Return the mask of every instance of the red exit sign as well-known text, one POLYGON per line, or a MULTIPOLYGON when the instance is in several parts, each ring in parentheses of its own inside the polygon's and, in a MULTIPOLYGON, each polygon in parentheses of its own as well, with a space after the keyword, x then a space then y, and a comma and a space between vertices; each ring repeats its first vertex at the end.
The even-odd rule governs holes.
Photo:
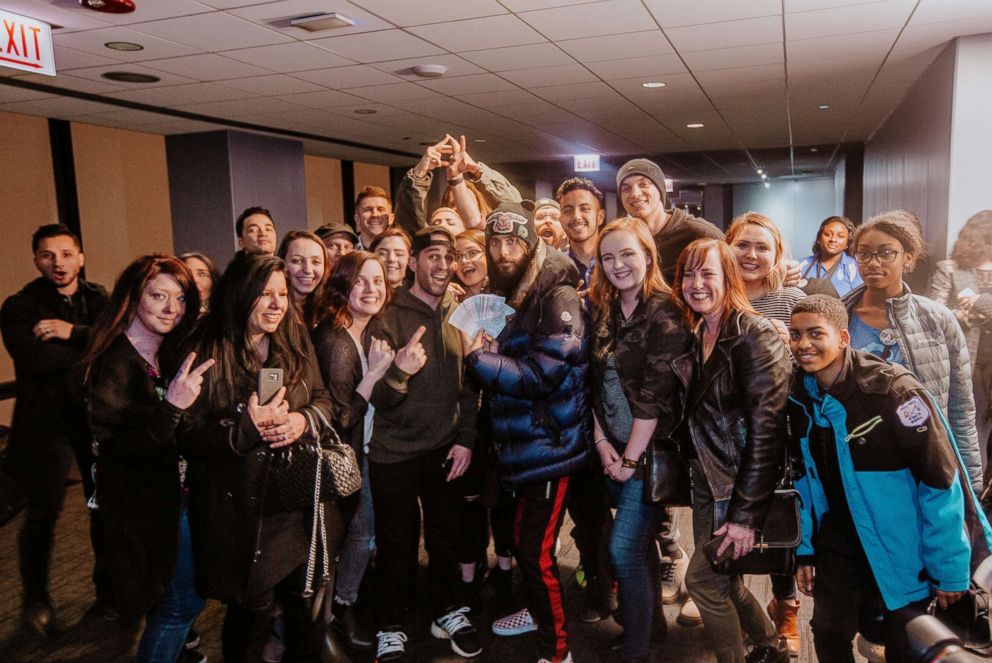
POLYGON ((0 9, 0 65, 16 69, 52 76, 56 76, 51 30, 50 25, 41 21, 13 13, 4 9, 0 9))

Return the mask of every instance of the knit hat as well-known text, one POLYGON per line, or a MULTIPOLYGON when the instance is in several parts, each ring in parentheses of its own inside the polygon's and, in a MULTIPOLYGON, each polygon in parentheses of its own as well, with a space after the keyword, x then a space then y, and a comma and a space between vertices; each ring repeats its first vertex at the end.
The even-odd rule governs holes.
POLYGON ((659 190, 663 206, 667 203, 667 196, 664 173, 660 167, 652 161, 643 158, 639 158, 628 161, 618 170, 616 178, 617 190, 620 190, 623 180, 632 175, 640 175, 645 177, 652 181, 659 190))
POLYGON ((354 244, 358 244, 359 237, 351 227, 342 223, 332 222, 321 226, 315 230, 315 234, 323 240, 327 240, 336 235, 344 235, 354 244))
POLYGON ((486 220, 486 226, 485 230, 487 243, 494 236, 513 236, 522 240, 527 246, 529 251, 533 250, 539 240, 534 224, 532 212, 520 203, 504 203, 490 213, 486 220))
POLYGON ((415 233, 412 242, 411 254, 416 257, 422 250, 431 246, 446 246, 454 250, 455 248, 455 236, 448 228, 439 225, 422 228, 415 233))
POLYGON ((543 197, 534 201, 533 206, 534 212, 543 207, 552 207, 560 210, 560 205, 556 200, 549 198, 543 197))

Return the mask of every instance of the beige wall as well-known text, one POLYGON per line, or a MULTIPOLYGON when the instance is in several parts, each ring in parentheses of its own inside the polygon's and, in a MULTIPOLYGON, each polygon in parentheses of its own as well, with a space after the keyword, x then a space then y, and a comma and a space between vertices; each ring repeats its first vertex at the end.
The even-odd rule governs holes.
POLYGON ((154 135, 83 124, 72 123, 72 135, 81 230, 85 246, 88 279, 110 288, 120 271, 136 257, 152 252, 171 253, 173 249, 170 205, 164 136, 154 135))
POLYGON ((307 205, 307 228, 312 231, 324 224, 335 222, 339 223, 343 222, 343 199, 341 183, 341 162, 336 159, 313 156, 304 156, 305 181, 307 205))
MULTIPOLYGON (((0 163, 4 164, 0 171, 0 226, 3 230, 4 241, 0 243, 0 300, 20 290, 24 284, 37 276, 32 260, 31 247, 31 235, 39 225, 58 222, 58 214, 47 119, 16 114, 0 113, 0 163)), ((0 350, 0 382, 14 379, 13 363, 5 350, 0 350)), ((0 401, 0 423, 9 424, 13 400, 0 401)))
POLYGON ((371 185, 378 186, 391 193, 390 176, 389 166, 369 164, 360 162, 354 162, 354 191, 352 197, 353 201, 358 191, 365 186, 371 185))

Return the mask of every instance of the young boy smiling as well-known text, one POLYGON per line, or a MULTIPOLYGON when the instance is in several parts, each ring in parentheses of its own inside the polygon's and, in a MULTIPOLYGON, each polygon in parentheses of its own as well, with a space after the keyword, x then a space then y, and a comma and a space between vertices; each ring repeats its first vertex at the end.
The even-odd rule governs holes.
POLYGON ((803 534, 796 577, 799 589, 815 599, 811 624, 817 656, 822 661, 854 661, 852 646, 862 608, 881 601, 888 624, 891 613, 908 605, 936 600, 943 609, 957 601, 968 588, 972 572, 989 555, 992 533, 971 489, 942 416, 923 387, 906 369, 850 347, 847 312, 839 299, 815 294, 795 304, 790 323, 790 346, 801 370, 795 373, 789 410, 792 453, 803 460, 805 471, 795 484, 802 496, 803 534))

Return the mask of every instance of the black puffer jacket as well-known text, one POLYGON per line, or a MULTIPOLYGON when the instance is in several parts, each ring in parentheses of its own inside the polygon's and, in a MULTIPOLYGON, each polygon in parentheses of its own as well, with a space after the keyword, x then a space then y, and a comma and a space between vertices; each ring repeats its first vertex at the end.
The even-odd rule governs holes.
POLYGON ((791 363, 784 344, 768 319, 745 313, 732 313, 724 323, 712 353, 705 365, 701 364, 701 337, 697 334, 689 352, 673 360, 673 368, 683 387, 685 419, 695 454, 699 459, 716 506, 714 529, 726 521, 760 530, 763 526, 772 493, 779 478, 785 451, 786 427, 786 408, 790 385, 791 363))
POLYGON ((516 289, 506 302, 516 310, 498 338, 499 354, 477 350, 465 358, 467 364, 489 395, 493 428, 493 440, 502 480, 512 488, 568 475, 585 466, 589 459, 590 410, 587 377, 589 361, 588 332, 580 299, 576 292, 578 273, 572 261, 561 253, 538 242, 530 264, 516 289))

